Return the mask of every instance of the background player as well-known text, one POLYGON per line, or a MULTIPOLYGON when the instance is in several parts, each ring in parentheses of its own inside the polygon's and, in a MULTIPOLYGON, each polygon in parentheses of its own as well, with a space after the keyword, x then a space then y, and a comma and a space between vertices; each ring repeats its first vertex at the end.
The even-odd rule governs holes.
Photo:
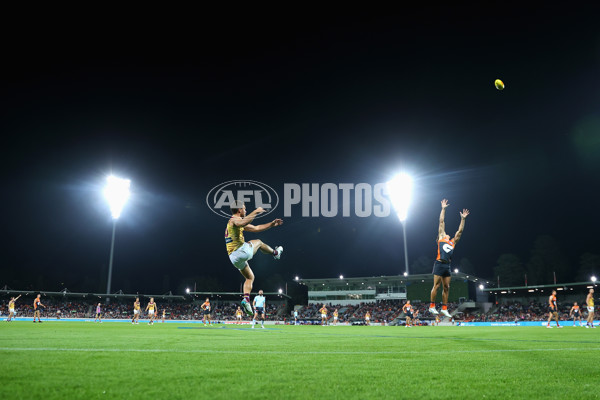
POLYGON ((573 319, 573 326, 576 327, 576 320, 580 321, 579 322, 579 326, 583 326, 582 324, 581 317, 580 308, 577 302, 575 302, 570 311, 570 315, 573 319))
POLYGON ((431 291, 430 304, 429 312, 435 315, 439 313, 435 307, 436 298, 439 287, 443 285, 442 300, 442 306, 441 313, 447 317, 452 317, 447 310, 447 305, 449 293, 449 289, 451 278, 451 259, 455 245, 461 238, 465 225, 465 221, 470 212, 466 209, 460 212, 461 220, 458 231, 455 234, 454 238, 450 241, 450 236, 445 233, 445 213, 446 209, 449 205, 447 199, 443 199, 441 202, 442 209, 440 214, 437 243, 438 251, 436 260, 434 264, 433 272, 434 280, 433 287, 431 291))
POLYGON ((261 328, 265 329, 264 328, 265 312, 265 304, 266 300, 263 294, 263 290, 259 290, 258 294, 253 301, 253 305, 255 312, 252 323, 253 330, 256 323, 257 317, 261 316, 261 328))
POLYGON ((298 315, 298 311, 296 310, 295 309, 293 313, 294 317, 294 325, 295 325, 299 324, 297 323, 298 315))
POLYGON ((20 295, 17 297, 11 297, 11 298, 8 305, 9 313, 8 319, 5 321, 10 322, 14 318, 15 312, 15 306, 16 300, 17 300, 22 296, 20 295))
POLYGON ((283 251, 283 247, 279 246, 274 249, 264 243, 260 240, 256 239, 245 242, 243 232, 245 231, 257 233, 265 231, 273 227, 279 226, 284 222, 280 219, 276 219, 268 223, 256 226, 250 224, 258 215, 264 212, 263 208, 259 207, 246 216, 246 209, 244 203, 240 201, 234 201, 231 206, 232 216, 227 225, 225 233, 225 237, 226 247, 230 260, 235 267, 239 269, 245 280, 243 287, 244 298, 241 303, 243 309, 249 315, 253 315, 252 308, 250 304, 250 295, 255 277, 248 263, 251 260, 258 250, 266 254, 272 254, 275 259, 279 259, 283 251))
POLYGON ((147 311, 148 315, 150 318, 150 322, 147 324, 152 325, 153 325, 155 316, 158 311, 156 303, 154 302, 154 298, 152 297, 146 307, 145 311, 147 311))
POLYGON ((318 311, 322 314, 321 315, 322 320, 321 325, 324 326, 327 324, 327 309, 324 303, 320 310, 318 311))
POLYGON ((409 300, 407 300, 402 309, 403 312, 405 313, 406 323, 405 327, 411 327, 411 321, 413 316, 412 313, 412 307, 409 300))
POLYGON ((96 310, 96 314, 95 321, 93 322, 98 322, 102 323, 101 316, 101 303, 98 303, 97 306, 96 310))
POLYGON ((210 303, 209 298, 206 298, 205 302, 201 305, 201 309, 203 310, 203 320, 204 326, 207 326, 207 321, 209 327, 211 322, 210 319, 211 307, 210 303))
POLYGON ((367 311, 365 315, 365 324, 366 326, 370 326, 370 323, 371 315, 369 311, 367 311))
POLYGON ((35 320, 37 316, 37 318, 39 323, 43 323, 42 322, 40 318, 41 307, 45 307, 41 302, 41 294, 38 294, 33 303, 34 309, 34 315, 33 320, 34 324, 36 322, 35 320))
POLYGON ((551 295, 549 297, 549 317, 548 319, 547 328, 552 328, 550 324, 552 318, 554 317, 558 328, 563 328, 559 324, 558 316, 558 312, 556 296, 556 290, 553 290, 551 295))
POLYGON ((162 315, 162 323, 165 323, 166 314, 166 310, 167 309, 163 308, 162 315))
POLYGON ((139 298, 136 298, 136 299, 133 306, 134 308, 133 313, 132 324, 139 324, 139 319, 140 311, 141 307, 139 298))
POLYGON ((337 326, 339 314, 338 311, 338 309, 336 308, 333 313, 333 319, 334 317, 333 325, 336 326, 337 326))
POLYGON ((242 317, 243 311, 242 313, 241 307, 238 306, 238 307, 235 314, 236 318, 236 324, 241 325, 242 323, 242 317))
POLYGON ((594 292, 594 289, 590 289, 588 294, 586 298, 586 301, 588 313, 586 328, 595 328, 594 324, 593 326, 595 312, 594 311, 594 300, 593 296, 594 292))

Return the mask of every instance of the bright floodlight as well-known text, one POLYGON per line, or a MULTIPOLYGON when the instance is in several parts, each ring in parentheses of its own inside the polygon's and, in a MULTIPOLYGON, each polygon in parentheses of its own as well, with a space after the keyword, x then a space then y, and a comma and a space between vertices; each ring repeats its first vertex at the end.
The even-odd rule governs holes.
POLYGON ((282 294, 284 292, 282 291, 284 290, 280 289, 278 290, 279 294, 282 294))
POLYGON ((295 278, 295 281, 299 281, 299 277, 297 275, 295 278))
POLYGON ((404 276, 408 276, 408 272, 404 272, 404 276))
POLYGON ((480 290, 483 290, 484 289, 484 285, 482 284, 480 284, 479 287, 480 290))
POLYGON ((185 291, 187 291, 185 292, 189 294, 190 293, 190 289, 188 288, 187 287, 185 291))
POLYGON ((344 278, 342 274, 341 276, 340 274, 339 279, 343 279, 344 278))
POLYGON ((113 219, 118 219, 125 204, 130 195, 129 188, 131 183, 129 179, 122 179, 111 175, 107 177, 107 184, 104 190, 104 194, 109 204, 113 219))
POLYGON ((459 271, 458 268, 455 268, 454 271, 456 273, 460 272, 459 271))
POLYGON ((597 279, 596 276, 592 276, 591 279, 592 282, 596 282, 597 279))
POLYGON ((401 222, 405 221, 406 219, 412 191, 412 179, 406 174, 402 173, 397 175, 387 183, 389 197, 396 212, 401 222))

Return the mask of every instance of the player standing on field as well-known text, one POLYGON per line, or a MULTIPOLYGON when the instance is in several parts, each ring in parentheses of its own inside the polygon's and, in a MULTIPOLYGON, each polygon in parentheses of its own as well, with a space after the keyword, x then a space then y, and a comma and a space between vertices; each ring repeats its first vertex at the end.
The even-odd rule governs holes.
POLYGON ((238 325, 242 324, 242 317, 243 311, 242 313, 241 307, 238 306, 238 307, 235 314, 236 318, 236 324, 238 324, 238 325))
POLYGON ((553 290, 551 295, 549 297, 549 316, 547 326, 547 328, 552 328, 550 324, 552 317, 554 317, 558 328, 562 328, 563 327, 559 325, 558 315, 558 311, 556 294, 557 294, 556 290, 553 290))
POLYGON ((411 327, 411 321, 413 316, 412 311, 412 307, 409 300, 407 300, 402 309, 402 310, 405 314, 406 322, 405 327, 411 327))
POLYGON ((35 320, 37 316, 37 318, 39 323, 43 323, 42 322, 40 318, 40 311, 42 307, 46 307, 41 303, 41 294, 38 294, 33 303, 34 309, 34 315, 33 320, 34 324, 36 322, 35 320))
POLYGON ((437 243, 438 251, 437 257, 433 269, 433 273, 434 281, 430 299, 431 300, 429 312, 435 315, 439 314, 435 307, 437 292, 440 286, 443 286, 442 299, 442 306, 441 313, 447 317, 452 317, 447 310, 447 305, 449 293, 449 289, 451 278, 451 260, 455 245, 461 238, 464 229, 466 217, 471 213, 466 209, 460 212, 461 220, 458 231, 455 234, 454 238, 450 241, 450 236, 445 233, 445 213, 446 209, 449 205, 447 199, 443 199, 441 202, 442 209, 440 214, 437 243))
POLYGON ((101 303, 99 303, 97 304, 96 313, 96 317, 94 322, 98 322, 102 323, 101 316, 101 303))
POLYGON ((257 317, 261 316, 261 328, 265 329, 264 328, 265 314, 265 304, 266 300, 263 294, 263 290, 259 290, 258 294, 253 301, 253 305, 255 312, 252 323, 252 330, 256 322, 257 317))
POLYGON ((156 303, 154 302, 154 298, 152 297, 146 307, 145 311, 147 311, 150 318, 150 322, 147 324, 152 325, 153 325, 155 316, 158 311, 156 303))
POLYGON ((579 322, 579 325, 582 326, 580 308, 577 302, 575 302, 570 311, 570 315, 573 319, 573 326, 576 327, 576 320, 580 321, 579 322))
POLYGON ((593 324, 594 318, 594 300, 593 296, 594 292, 594 289, 590 289, 588 294, 586 298, 586 301, 588 313, 586 328, 596 328, 593 324))
POLYGON ((139 324, 139 318, 141 307, 140 301, 139 298, 136 298, 136 299, 133 306, 134 306, 134 311, 132 320, 132 324, 139 324))
POLYGON ((322 307, 319 311, 320 311, 322 320, 321 325, 324 326, 326 325, 327 321, 327 309, 324 303, 322 307))
POLYGON ((259 207, 246 216, 246 209, 244 203, 240 201, 234 201, 231 205, 232 216, 227 225, 225 233, 226 248, 231 262, 240 272, 244 276, 245 280, 243 287, 243 292, 244 298, 241 303, 243 309, 249 315, 253 315, 252 308, 250 302, 250 295, 253 285, 254 279, 254 275, 248 263, 259 249, 264 254, 272 254, 275 259, 279 259, 283 251, 283 247, 279 246, 274 249, 257 239, 246 242, 243 235, 244 231, 257 233, 262 232, 271 228, 282 225, 283 221, 280 219, 276 219, 268 223, 256 226, 250 224, 259 214, 265 212, 263 208, 259 207))
POLYGON ((211 307, 210 303, 209 298, 206 298, 205 302, 201 305, 201 309, 203 310, 203 320, 204 326, 207 326, 207 322, 208 322, 208 326, 210 326, 210 319, 211 307))

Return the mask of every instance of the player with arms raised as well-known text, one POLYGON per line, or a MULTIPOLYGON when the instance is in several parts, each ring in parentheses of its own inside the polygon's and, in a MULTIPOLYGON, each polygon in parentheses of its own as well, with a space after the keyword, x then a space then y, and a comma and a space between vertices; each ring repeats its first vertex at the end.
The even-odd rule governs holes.
POLYGON ((15 306, 16 300, 17 300, 22 296, 20 295, 17 297, 11 297, 11 298, 8 305, 9 311, 9 315, 7 320, 5 321, 10 322, 14 318, 15 312, 15 306))
POLYGON ((455 234, 454 238, 450 239, 450 236, 445 233, 445 213, 446 209, 449 205, 447 199, 443 199, 441 202, 442 209, 440 214, 437 243, 438 251, 437 257, 433 269, 434 282, 431 292, 429 312, 435 315, 439 314, 435 307, 436 298, 439 287, 443 286, 442 299, 442 306, 441 313, 447 317, 452 317, 447 310, 447 306, 451 276, 451 260, 456 243, 460 240, 464 229, 466 217, 471 213, 466 209, 460 212, 461 220, 458 231, 455 234))
POLYGON ((279 246, 274 249, 264 243, 260 240, 256 239, 245 242, 243 231, 258 233, 265 231, 273 227, 279 226, 284 222, 280 219, 276 219, 268 223, 256 226, 250 223, 260 214, 264 212, 263 208, 259 207, 246 216, 246 208, 243 202, 239 201, 234 201, 231 206, 232 216, 229 221, 226 228, 225 235, 226 248, 231 262, 239 270, 245 279, 243 287, 244 298, 241 303, 243 310, 249 315, 253 315, 252 307, 250 303, 250 295, 255 277, 248 263, 259 249, 264 254, 272 254, 275 259, 279 259, 283 251, 283 247, 279 246))

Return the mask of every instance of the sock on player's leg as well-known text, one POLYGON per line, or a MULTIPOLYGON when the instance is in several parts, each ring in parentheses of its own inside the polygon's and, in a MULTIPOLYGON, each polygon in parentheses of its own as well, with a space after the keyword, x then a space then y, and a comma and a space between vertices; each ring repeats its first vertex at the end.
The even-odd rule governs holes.
POLYGON ((435 303, 433 302, 430 303, 430 308, 435 308, 435 303))
POLYGON ((244 300, 248 302, 249 304, 250 300, 250 294, 248 293, 244 293, 244 300))
POLYGON ((442 310, 447 310, 447 305, 446 304, 442 304, 442 310))

